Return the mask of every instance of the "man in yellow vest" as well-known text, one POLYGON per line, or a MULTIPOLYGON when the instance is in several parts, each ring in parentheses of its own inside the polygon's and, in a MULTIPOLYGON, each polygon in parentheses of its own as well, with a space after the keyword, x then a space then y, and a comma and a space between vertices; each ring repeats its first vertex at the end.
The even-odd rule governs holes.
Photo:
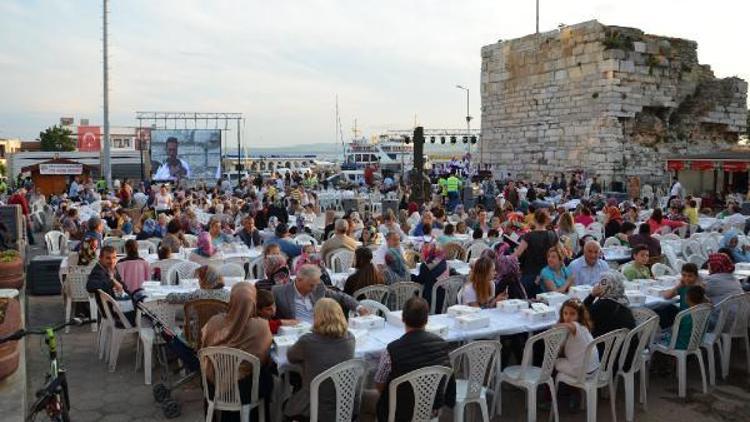
POLYGON ((448 212, 452 213, 459 202, 459 193, 462 186, 461 180, 456 175, 453 171, 446 181, 445 184, 448 197, 448 212))

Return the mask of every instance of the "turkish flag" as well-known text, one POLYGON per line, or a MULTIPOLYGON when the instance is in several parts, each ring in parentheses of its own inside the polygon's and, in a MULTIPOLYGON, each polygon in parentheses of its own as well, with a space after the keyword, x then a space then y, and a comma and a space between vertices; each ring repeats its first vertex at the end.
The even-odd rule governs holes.
POLYGON ((99 126, 78 126, 78 137, 77 146, 79 151, 84 152, 96 152, 100 151, 101 145, 101 130, 99 126))

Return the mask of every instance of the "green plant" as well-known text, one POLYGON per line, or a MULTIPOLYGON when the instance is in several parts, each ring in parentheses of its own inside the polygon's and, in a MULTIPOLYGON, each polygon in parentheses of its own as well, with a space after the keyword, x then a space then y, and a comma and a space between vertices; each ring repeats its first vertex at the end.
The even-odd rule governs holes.
POLYGON ((602 41, 605 47, 605 50, 614 49, 633 51, 633 40, 628 36, 624 35, 617 31, 609 31, 609 30, 605 32, 605 37, 603 41, 602 41))
POLYGON ((0 263, 6 263, 11 262, 21 257, 18 251, 11 249, 9 249, 4 251, 0 252, 0 263))
POLYGON ((46 129, 45 131, 40 132, 41 150, 44 151, 74 151, 76 146, 76 140, 70 137, 74 134, 68 129, 56 125, 46 129))

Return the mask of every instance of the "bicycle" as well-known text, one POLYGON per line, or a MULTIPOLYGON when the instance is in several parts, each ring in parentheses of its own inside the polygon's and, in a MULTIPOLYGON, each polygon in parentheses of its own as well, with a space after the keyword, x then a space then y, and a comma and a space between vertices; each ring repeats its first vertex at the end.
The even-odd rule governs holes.
POLYGON ((44 410, 51 421, 60 422, 70 422, 69 410, 70 406, 66 373, 65 369, 59 367, 57 356, 57 343, 56 332, 70 325, 79 326, 95 322, 93 319, 85 319, 76 318, 52 327, 33 329, 22 329, 0 339, 0 344, 10 341, 19 340, 29 335, 44 335, 49 354, 50 368, 49 372, 46 376, 46 385, 35 393, 37 399, 30 407, 26 421, 34 421, 38 413, 44 410))

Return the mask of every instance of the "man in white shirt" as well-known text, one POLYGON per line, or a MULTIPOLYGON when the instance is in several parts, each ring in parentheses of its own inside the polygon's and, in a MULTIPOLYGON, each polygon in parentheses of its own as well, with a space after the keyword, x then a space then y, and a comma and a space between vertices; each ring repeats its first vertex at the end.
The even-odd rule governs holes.
POLYGON ((178 158, 178 140, 174 137, 169 137, 166 142, 166 152, 167 158, 159 167, 154 177, 154 180, 179 180, 185 178, 190 178, 191 174, 189 165, 185 160, 178 158))
POLYGON ((394 231, 389 231, 386 236, 386 242, 377 249, 374 254, 373 259, 373 264, 380 267, 385 267, 385 257, 389 249, 392 248, 399 249, 403 257, 404 255, 404 251, 400 243, 400 237, 399 233, 394 231))
POLYGON ((683 189, 681 184, 678 179, 674 181, 676 182, 672 185, 670 192, 670 197, 677 197, 682 198, 683 196, 683 189))
POLYGON ((600 259, 601 249, 599 243, 593 240, 590 240, 585 243, 583 256, 572 261, 568 268, 574 279, 575 285, 588 285, 592 286, 599 282, 603 274, 610 269, 605 261, 600 259))

